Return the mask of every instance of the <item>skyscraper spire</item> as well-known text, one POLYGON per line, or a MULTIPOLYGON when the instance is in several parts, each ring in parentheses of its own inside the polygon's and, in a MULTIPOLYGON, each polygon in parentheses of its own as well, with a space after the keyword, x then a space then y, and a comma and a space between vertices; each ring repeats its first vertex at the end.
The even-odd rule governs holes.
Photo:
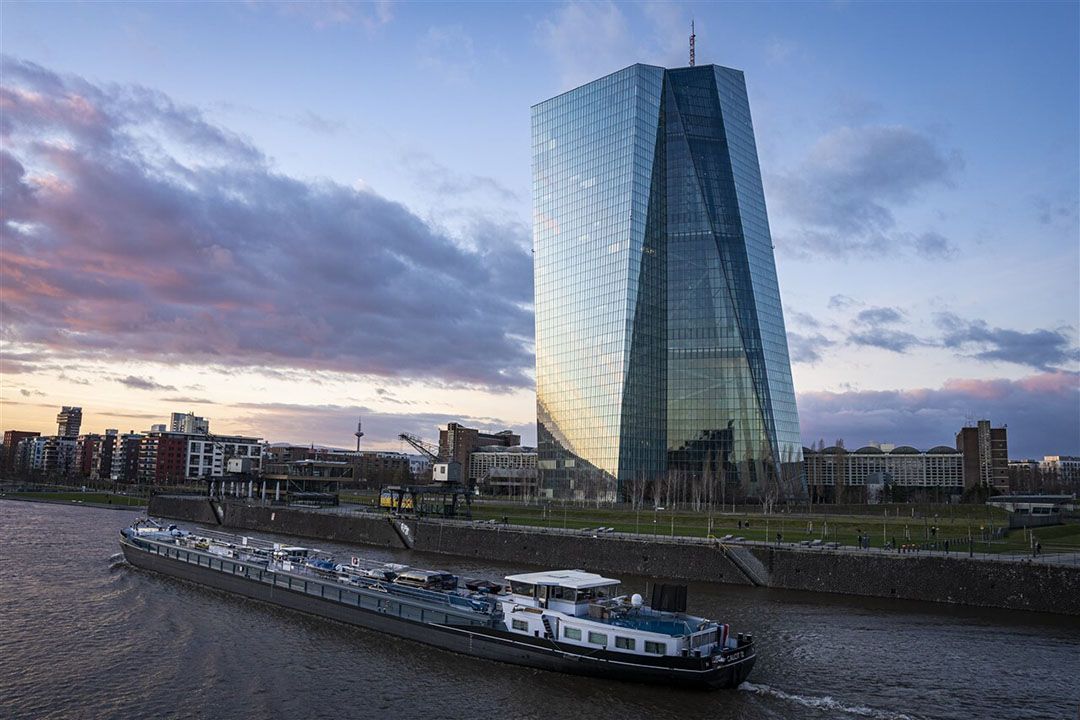
POLYGON ((689 66, 691 67, 695 66, 695 36, 694 21, 692 18, 691 25, 691 33, 689 39, 689 66))

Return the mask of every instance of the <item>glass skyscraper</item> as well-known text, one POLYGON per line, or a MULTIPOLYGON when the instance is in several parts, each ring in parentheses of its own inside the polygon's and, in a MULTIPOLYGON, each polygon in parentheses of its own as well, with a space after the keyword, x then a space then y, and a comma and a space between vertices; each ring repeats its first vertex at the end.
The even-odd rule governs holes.
POLYGON ((540 483, 557 496, 613 498, 662 477, 722 479, 729 494, 762 495, 773 487, 789 494, 802 451, 781 302, 743 73, 716 65, 670 69, 636 64, 532 107, 538 441, 540 483))

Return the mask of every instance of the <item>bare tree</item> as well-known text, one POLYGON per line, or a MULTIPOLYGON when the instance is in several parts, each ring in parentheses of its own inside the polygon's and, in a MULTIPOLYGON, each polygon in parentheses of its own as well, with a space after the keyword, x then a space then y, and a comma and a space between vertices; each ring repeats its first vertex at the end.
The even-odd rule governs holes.
POLYGON ((643 471, 639 471, 631 477, 629 492, 629 499, 634 510, 640 510, 644 505, 646 497, 646 491, 648 483, 643 471))
POLYGON ((650 488, 652 504, 655 507, 660 506, 662 503, 664 487, 664 475, 655 475, 650 482, 650 488))

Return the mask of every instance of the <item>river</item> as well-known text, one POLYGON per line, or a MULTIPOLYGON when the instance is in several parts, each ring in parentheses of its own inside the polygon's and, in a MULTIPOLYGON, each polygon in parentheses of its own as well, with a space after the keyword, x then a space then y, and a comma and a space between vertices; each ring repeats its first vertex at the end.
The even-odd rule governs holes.
MULTIPOLYGON (((293 612, 133 568, 119 555, 118 531, 137 516, 133 512, 0 500, 0 719, 120 718, 501 718, 546 720, 576 718, 853 719, 1077 718, 1080 705, 1080 623, 1074 618, 706 584, 690 587, 690 611, 730 622, 735 630, 754 632, 761 656, 749 682, 732 691, 695 692, 561 675, 469 658, 293 612)), ((320 548, 495 578, 523 568, 319 542, 320 548)), ((626 578, 628 586, 643 587, 645 580, 626 578)))

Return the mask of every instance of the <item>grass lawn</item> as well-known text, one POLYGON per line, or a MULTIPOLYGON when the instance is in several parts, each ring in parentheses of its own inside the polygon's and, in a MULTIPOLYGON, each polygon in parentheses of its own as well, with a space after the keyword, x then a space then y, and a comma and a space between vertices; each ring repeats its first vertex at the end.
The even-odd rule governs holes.
MULTIPOLYGON (((755 512, 715 513, 645 509, 638 511, 624 507, 587 507, 552 504, 544 506, 482 501, 472 504, 472 518, 480 520, 492 519, 518 525, 574 529, 610 527, 616 531, 660 536, 721 537, 728 535, 761 541, 776 541, 778 531, 785 543, 814 539, 855 546, 860 535, 869 535, 871 547, 882 547, 884 543, 913 544, 949 540, 951 548, 959 552, 967 549, 969 535, 975 539, 974 549, 979 552, 1024 552, 1031 546, 1025 531, 1014 530, 1007 537, 986 542, 984 538, 990 529, 998 529, 1006 525, 1005 512, 984 506, 944 506, 920 509, 926 512, 933 510, 937 516, 912 517, 911 506, 890 506, 877 509, 878 514, 778 513, 766 516, 755 512)), ((1033 530, 1035 538, 1042 543, 1044 552, 1080 550, 1080 523, 1033 530)), ((875 513, 875 507, 867 506, 866 513, 875 513)))

